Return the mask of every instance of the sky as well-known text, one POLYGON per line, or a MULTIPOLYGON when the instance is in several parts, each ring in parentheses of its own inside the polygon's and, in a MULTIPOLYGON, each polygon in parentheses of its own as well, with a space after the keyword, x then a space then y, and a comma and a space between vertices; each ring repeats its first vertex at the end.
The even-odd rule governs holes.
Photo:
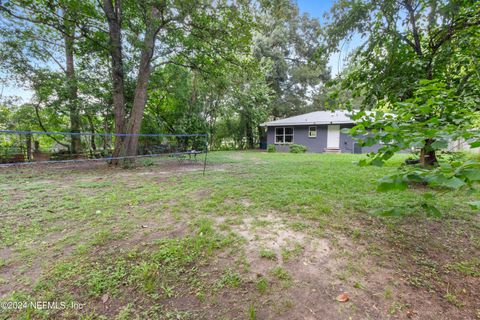
MULTIPOLYGON (((324 20, 323 15, 333 6, 334 0, 296 0, 301 13, 308 13, 312 17, 318 18, 323 25, 324 20)), ((0 77, 0 96, 16 96, 21 98, 23 102, 28 102, 32 95, 30 91, 10 85, 7 83, 1 83, 2 77, 0 77)), ((345 50, 336 54, 332 55, 329 60, 328 64, 331 68, 332 72, 332 77, 339 73, 344 68, 343 58, 346 54, 345 50)), ((344 47, 349 48, 348 44, 344 47)), ((1 76, 1 70, 0 75, 1 76)))
POLYGON ((324 13, 328 12, 333 5, 334 1, 332 0, 297 0, 297 3, 302 13, 308 13, 310 16, 318 18, 322 21, 324 13))

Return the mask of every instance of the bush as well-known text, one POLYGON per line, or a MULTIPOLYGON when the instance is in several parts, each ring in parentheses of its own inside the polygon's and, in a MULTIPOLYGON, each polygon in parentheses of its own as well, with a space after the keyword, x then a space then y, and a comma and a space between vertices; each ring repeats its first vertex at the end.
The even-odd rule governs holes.
POLYGON ((304 153, 309 149, 306 146, 298 144, 292 144, 289 149, 290 153, 304 153))
POLYGON ((147 167, 155 165, 155 163, 154 159, 150 158, 144 158, 140 160, 140 164, 143 166, 147 167))
POLYGON ((269 144, 267 147, 267 152, 272 153, 276 152, 276 149, 274 145, 273 144, 269 144))

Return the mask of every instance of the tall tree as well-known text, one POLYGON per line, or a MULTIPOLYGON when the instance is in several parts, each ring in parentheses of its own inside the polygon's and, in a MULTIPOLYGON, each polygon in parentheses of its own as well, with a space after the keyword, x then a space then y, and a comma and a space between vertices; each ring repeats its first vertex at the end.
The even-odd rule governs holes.
POLYGON ((322 35, 322 29, 318 20, 310 17, 306 14, 300 14, 297 4, 290 0, 259 1, 258 16, 259 29, 254 38, 254 52, 258 59, 268 59, 272 61, 272 68, 267 74, 267 79, 271 88, 276 93, 272 103, 272 116, 276 118, 299 114, 313 108, 316 109, 320 106, 313 105, 313 98, 315 94, 330 77, 330 71, 327 65, 327 59, 326 50, 322 35))
POLYGON ((243 8, 242 2, 220 1, 206 1, 202 2, 192 1, 146 1, 140 3, 136 1, 119 1, 103 0, 102 8, 108 23, 109 49, 111 60, 115 123, 116 133, 125 133, 130 134, 117 144, 115 154, 130 156, 136 155, 138 144, 138 138, 148 97, 149 77, 156 67, 172 64, 194 67, 201 71, 209 65, 227 62, 234 63, 242 53, 247 53, 250 35, 249 12, 243 8), (127 110, 126 94, 124 84, 125 72, 123 68, 126 57, 122 54, 126 47, 134 52, 128 59, 139 59, 128 61, 136 66, 135 88, 131 110, 127 110), (137 41, 140 34, 141 41, 137 41))
MULTIPOLYGON (((78 97, 78 88, 75 67, 75 43, 78 36, 75 26, 78 22, 77 10, 82 9, 80 4, 73 6, 74 2, 60 1, 52 2, 35 2, 20 0, 16 1, 10 1, 0 4, 0 14, 3 21, 1 33, 3 48, 0 52, 9 70, 17 75, 22 82, 30 84, 30 89, 42 84, 36 83, 32 80, 42 80, 47 68, 39 66, 34 62, 39 61, 63 72, 65 79, 65 98, 70 120, 70 132, 77 133, 81 131, 81 120, 78 97), (56 48, 63 48, 63 58, 57 55, 56 48), (71 9, 72 5, 76 10, 71 9)), ((80 136, 72 135, 70 141, 70 150, 72 154, 79 154, 82 149, 80 136)))

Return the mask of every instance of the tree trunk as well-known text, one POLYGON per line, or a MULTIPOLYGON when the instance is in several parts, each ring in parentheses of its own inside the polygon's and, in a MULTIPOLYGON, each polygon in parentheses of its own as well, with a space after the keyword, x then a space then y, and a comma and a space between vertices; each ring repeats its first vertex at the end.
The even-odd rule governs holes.
POLYGON ((254 134, 252 125, 251 121, 250 116, 247 116, 245 120, 246 120, 246 129, 247 147, 249 149, 254 149, 255 147, 254 138, 254 134))
POLYGON ((144 109, 147 101, 147 92, 151 69, 151 62, 154 51, 155 39, 159 29, 153 26, 157 18, 159 12, 156 8, 152 8, 152 19, 150 19, 150 24, 147 28, 144 39, 136 85, 132 110, 129 119, 126 132, 132 135, 125 137, 124 145, 125 155, 129 157, 137 156, 139 135, 140 132, 144 109))
MULTIPOLYGON (((78 87, 75 74, 74 57, 74 41, 73 37, 75 32, 75 27, 67 25, 71 23, 66 18, 65 29, 67 31, 64 36, 65 47, 66 67, 65 72, 67 80, 70 123, 70 131, 73 133, 79 133, 81 129, 81 119, 78 106, 78 87)), ((82 152, 81 139, 81 135, 71 135, 71 153, 75 156, 82 152)), ((67 13, 63 14, 67 17, 67 13)))
MULTIPOLYGON (((122 49, 121 26, 122 21, 121 18, 121 0, 117 0, 114 5, 111 0, 103 0, 103 8, 108 21, 110 42, 111 70, 112 86, 113 92, 112 96, 113 100, 113 111, 115 127, 115 134, 124 134, 125 116, 125 94, 124 79, 123 56, 122 49)), ((124 154, 123 146, 124 138, 116 136, 113 157, 118 157, 124 154)), ((118 160, 113 160, 111 164, 118 164, 118 160)))
POLYGON ((434 141, 435 140, 429 139, 427 139, 424 146, 421 150, 420 157, 420 163, 421 165, 426 167, 430 167, 434 166, 438 164, 438 160, 436 156, 436 152, 431 146, 434 141))
POLYGON ((95 153, 97 149, 96 145, 95 136, 95 128, 92 115, 91 114, 87 114, 87 119, 90 127, 90 131, 92 134, 90 137, 90 141, 92 150, 93 150, 95 153))

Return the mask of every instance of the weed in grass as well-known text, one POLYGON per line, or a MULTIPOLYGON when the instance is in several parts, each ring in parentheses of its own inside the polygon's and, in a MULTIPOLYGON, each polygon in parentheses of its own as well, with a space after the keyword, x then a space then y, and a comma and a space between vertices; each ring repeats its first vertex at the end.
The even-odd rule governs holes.
POLYGON ((198 301, 204 302, 206 298, 205 292, 204 291, 200 291, 196 293, 196 297, 200 300, 198 301))
POLYGON ((158 286, 159 274, 159 264, 153 262, 147 261, 143 261, 137 265, 132 268, 132 272, 131 277, 133 283, 137 283, 145 292, 150 293, 155 292, 158 286))
POLYGON ((79 285, 83 282, 87 287, 89 292, 92 296, 98 296, 105 293, 110 293, 115 296, 119 286, 125 278, 127 274, 127 269, 126 261, 120 260, 113 263, 98 263, 90 266, 89 271, 84 278, 77 281, 79 285))
POLYGON ((254 219, 252 222, 252 226, 259 228, 267 227, 273 223, 272 221, 259 219, 254 219))
POLYGON ((268 289, 269 284, 267 279, 263 277, 259 277, 257 280, 256 285, 257 290, 261 293, 265 293, 268 289))
POLYGON ((394 301, 389 307, 388 309, 388 313, 391 315, 395 315, 399 313, 408 308, 408 305, 404 303, 398 301, 394 301))
POLYGON ((191 312, 187 311, 180 311, 176 310, 174 311, 169 311, 165 313, 165 319, 170 320, 175 320, 192 319, 194 315, 191 312))
POLYGON ((364 289, 364 286, 359 282, 355 282, 353 286, 354 288, 359 289, 364 289))
POLYGON ((260 257, 272 260, 276 260, 277 258, 276 253, 274 251, 266 249, 261 249, 260 252, 260 257))
POLYGON ((255 320, 257 319, 255 306, 252 304, 249 306, 248 315, 249 320, 255 320))
POLYGON ((239 225, 243 224, 243 219, 240 217, 232 217, 234 218, 229 217, 224 220, 224 223, 230 225, 239 225))
POLYGON ((271 274, 280 280, 286 281, 290 281, 291 279, 290 273, 280 266, 276 266, 271 270, 271 274))
POLYGON ((172 298, 174 295, 174 286, 169 286, 165 284, 163 284, 159 287, 162 289, 163 293, 166 298, 172 298))
POLYGON ((134 316, 134 311, 133 304, 130 303, 128 304, 122 308, 116 317, 115 320, 129 320, 133 318, 134 316))
POLYGON ((461 273, 468 276, 479 277, 480 277, 480 259, 478 258, 472 258, 472 259, 459 262, 447 265, 446 268, 448 270, 453 270, 461 273))
POLYGON ((226 286, 230 287, 235 288, 239 287, 242 282, 242 280, 240 274, 230 269, 226 269, 222 277, 218 280, 217 285, 218 288, 222 288, 226 286))
POLYGON ((303 247, 300 243, 296 243, 293 249, 286 248, 282 248, 282 252, 281 252, 283 260, 286 262, 290 260, 291 258, 300 256, 300 255, 303 251, 304 248, 303 247))
POLYGON ((453 293, 448 291, 448 288, 447 291, 445 295, 444 296, 445 299, 452 304, 458 308, 460 308, 464 306, 464 303, 460 301, 458 297, 453 293))
POLYGON ((245 255, 245 253, 242 253, 240 257, 237 260, 235 264, 239 268, 244 272, 247 273, 250 271, 251 265, 248 259, 245 255))
POLYGON ((281 299, 276 306, 276 312, 279 314, 285 313, 286 312, 294 307, 294 302, 290 299, 281 299))
POLYGON ((292 230, 297 231, 303 231, 309 227, 307 223, 299 221, 296 221, 289 224, 292 230))
POLYGON ((362 235, 361 230, 357 229, 354 229, 352 232, 352 238, 355 239, 359 239, 361 236, 362 235))
POLYGON ((384 290, 383 294, 385 299, 392 299, 393 295, 393 291, 391 287, 385 287, 384 290))

